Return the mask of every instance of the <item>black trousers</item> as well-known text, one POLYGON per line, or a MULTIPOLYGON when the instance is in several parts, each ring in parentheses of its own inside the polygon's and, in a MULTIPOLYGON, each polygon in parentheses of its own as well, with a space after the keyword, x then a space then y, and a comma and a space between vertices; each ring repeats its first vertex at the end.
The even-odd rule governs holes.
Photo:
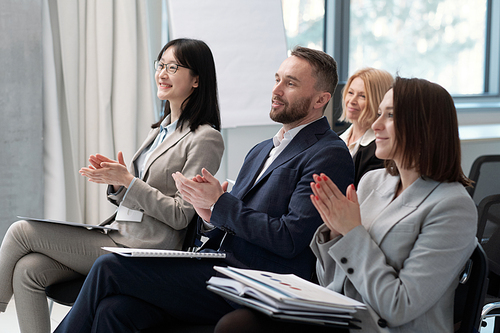
POLYGON ((61 323, 55 332, 81 333, 86 332, 117 333, 136 332, 162 324, 168 327, 168 322, 179 321, 194 324, 215 324, 224 315, 235 309, 221 297, 206 289, 206 281, 212 276, 216 275, 213 265, 226 266, 223 260, 216 259, 166 258, 136 258, 124 257, 114 254, 106 254, 97 260, 88 275, 76 302, 66 317, 61 323))

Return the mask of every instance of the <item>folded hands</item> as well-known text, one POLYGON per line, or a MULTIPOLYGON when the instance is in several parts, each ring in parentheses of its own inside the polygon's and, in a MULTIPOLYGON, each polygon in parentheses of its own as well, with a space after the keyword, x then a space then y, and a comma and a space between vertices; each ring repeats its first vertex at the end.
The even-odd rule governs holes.
POLYGON ((354 185, 350 185, 347 189, 345 197, 342 193, 329 177, 322 173, 313 175, 314 181, 310 183, 313 193, 310 197, 313 204, 318 211, 324 223, 330 230, 330 240, 340 235, 344 235, 361 224, 360 210, 356 192, 354 185))

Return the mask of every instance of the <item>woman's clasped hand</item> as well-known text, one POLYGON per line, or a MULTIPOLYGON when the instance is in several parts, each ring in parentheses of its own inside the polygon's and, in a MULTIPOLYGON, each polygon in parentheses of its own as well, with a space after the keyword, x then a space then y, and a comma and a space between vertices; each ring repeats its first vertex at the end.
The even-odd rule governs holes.
POLYGON ((311 188, 314 194, 310 196, 315 207, 319 212, 322 219, 330 230, 330 240, 340 235, 344 235, 361 224, 360 210, 355 188, 352 183, 347 189, 345 197, 342 193, 329 177, 322 173, 319 175, 314 175, 315 182, 311 182, 311 188))

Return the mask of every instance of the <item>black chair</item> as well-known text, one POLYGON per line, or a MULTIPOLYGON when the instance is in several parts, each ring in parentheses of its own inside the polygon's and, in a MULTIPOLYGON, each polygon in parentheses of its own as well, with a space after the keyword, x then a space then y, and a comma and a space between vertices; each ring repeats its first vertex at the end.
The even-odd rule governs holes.
POLYGON ((494 328, 493 332, 500 333, 500 194, 485 197, 479 204, 478 209, 478 230, 477 237, 480 239, 485 252, 488 258, 489 271, 488 275, 489 281, 485 303, 482 313, 482 326, 486 325, 485 319, 489 317, 495 317, 494 324, 494 328))
POLYGON ((467 263, 455 292, 454 313, 455 333, 468 333, 477 332, 480 326, 481 320, 481 312, 488 284, 488 264, 486 255, 482 247, 478 244, 476 248, 467 263))
MULTIPOLYGON (((68 306, 73 306, 85 280, 85 276, 81 274, 78 278, 71 280, 50 285, 45 288, 46 295, 51 301, 49 312, 51 312, 53 304, 53 302, 68 306)), ((182 248, 183 251, 192 251, 197 247, 199 238, 198 229, 198 215, 195 215, 188 225, 184 242, 182 248)))
MULTIPOLYGON (((484 245, 488 243, 490 239, 500 226, 500 186, 499 189, 499 194, 491 195, 486 197, 482 199, 478 206, 478 221, 477 234, 476 236, 480 243, 484 245)), ((494 254, 493 251, 488 252, 485 247, 485 250, 489 258, 494 254)), ((491 243, 487 248, 491 247, 494 243, 491 243)))
POLYGON ((497 194, 500 194, 500 155, 484 155, 479 157, 474 161, 469 174, 469 178, 475 182, 474 187, 467 188, 467 189, 477 206, 486 196, 497 194))

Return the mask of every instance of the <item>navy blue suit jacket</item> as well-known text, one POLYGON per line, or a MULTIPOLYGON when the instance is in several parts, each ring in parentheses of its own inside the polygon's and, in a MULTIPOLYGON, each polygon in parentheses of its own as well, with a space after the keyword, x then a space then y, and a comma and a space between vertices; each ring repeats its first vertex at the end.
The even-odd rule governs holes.
POLYGON ((316 229, 323 223, 310 198, 312 191, 309 184, 313 181, 313 174, 326 173, 345 194, 346 187, 354 182, 354 168, 352 158, 344 142, 331 130, 327 120, 323 117, 302 129, 269 167, 259 180, 255 182, 273 146, 272 138, 255 146, 247 155, 231 193, 222 194, 212 210, 211 221, 218 229, 210 235, 210 243, 219 244, 222 234, 227 233, 220 249, 228 253, 226 261, 228 265, 284 273, 292 273, 310 280, 314 269, 315 258, 308 246, 316 229))

